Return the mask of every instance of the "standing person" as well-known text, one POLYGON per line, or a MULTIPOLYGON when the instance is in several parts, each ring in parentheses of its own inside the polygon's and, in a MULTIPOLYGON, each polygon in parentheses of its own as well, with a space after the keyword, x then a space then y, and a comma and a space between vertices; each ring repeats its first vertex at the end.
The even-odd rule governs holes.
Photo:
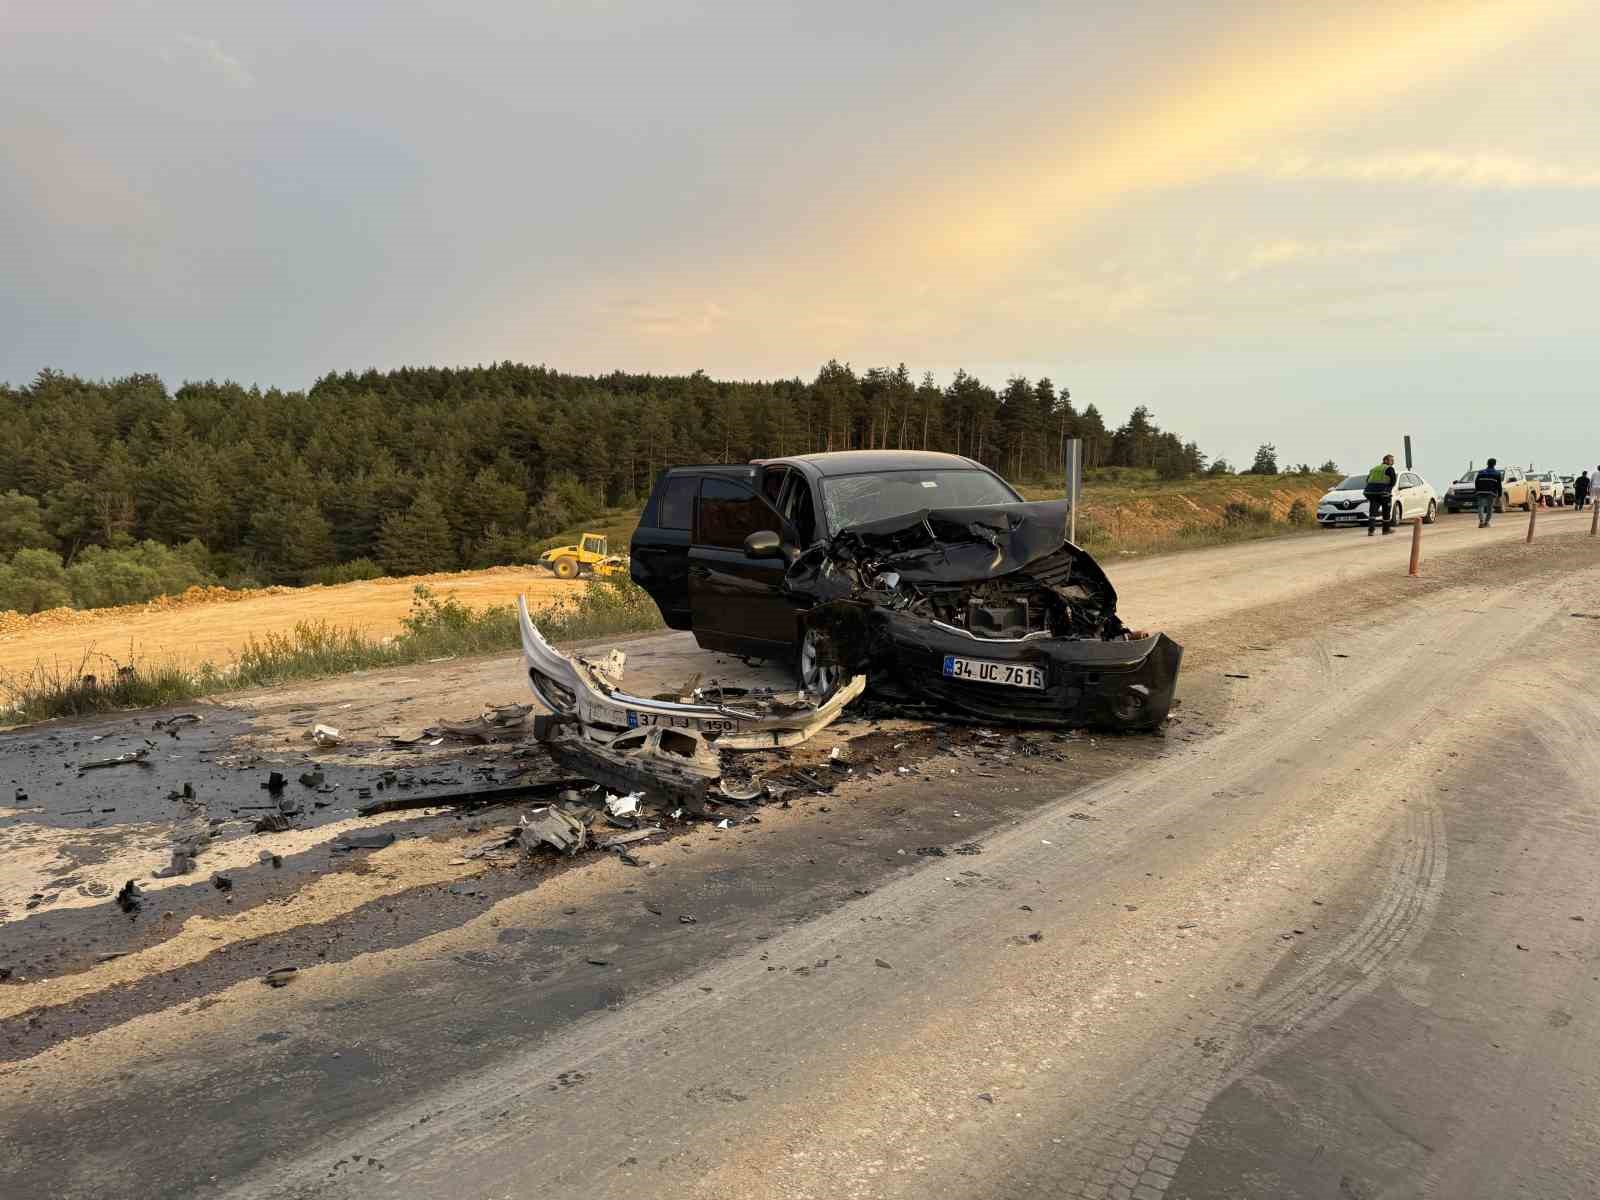
POLYGON ((1475 478, 1475 500, 1479 521, 1479 527, 1484 528, 1490 525, 1496 502, 1503 492, 1503 477, 1501 472, 1496 469, 1496 459, 1491 457, 1486 461, 1486 467, 1478 472, 1475 478))
POLYGON ((1367 530, 1369 537, 1374 534, 1380 511, 1382 515, 1383 533, 1387 536, 1393 532, 1392 515, 1392 496, 1397 480, 1393 454, 1385 454, 1381 463, 1370 470, 1364 490, 1364 494, 1369 503, 1367 530))
POLYGON ((1586 507, 1592 484, 1591 477, 1587 471, 1583 471, 1574 481, 1574 499, 1576 508, 1580 511, 1586 507))

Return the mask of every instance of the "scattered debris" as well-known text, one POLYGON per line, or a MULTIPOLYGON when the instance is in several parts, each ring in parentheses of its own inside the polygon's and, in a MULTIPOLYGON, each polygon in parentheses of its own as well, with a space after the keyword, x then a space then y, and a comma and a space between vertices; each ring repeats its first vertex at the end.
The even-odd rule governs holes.
POLYGON ((340 835, 331 844, 330 849, 336 853, 347 853, 358 849, 373 850, 386 848, 395 842, 396 836, 393 832, 383 831, 351 831, 340 835))
MULTIPOLYGON (((533 711, 533 706, 519 704, 486 707, 479 717, 465 721, 440 721, 437 727, 438 732, 452 736, 488 742, 504 737, 521 736, 527 718, 533 711)), ((424 735, 435 732, 429 729, 424 735)))
POLYGON ((320 748, 332 748, 341 744, 342 739, 337 729, 323 724, 316 724, 306 735, 320 748))
POLYGON ((720 779, 722 762, 704 735, 693 729, 650 727, 617 733, 580 726, 570 721, 553 721, 537 724, 537 737, 561 765, 607 786, 633 794, 631 789, 642 787, 673 797, 681 797, 697 808, 702 803, 710 785, 720 779))
POLYGON ((642 794, 637 791, 624 796, 608 794, 605 799, 606 812, 613 817, 632 817, 637 815, 642 794))
POLYGON ((183 713, 152 721, 151 730, 168 732, 170 736, 177 738, 176 730, 183 726, 202 723, 203 719, 199 714, 191 713, 183 713))
POLYGON ((142 907, 144 894, 135 881, 130 878, 116 894, 115 902, 124 913, 133 914, 138 912, 142 907))
POLYGON ((282 773, 277 771, 272 771, 266 781, 260 785, 271 795, 275 796, 286 788, 286 780, 282 773))
POLYGON ((264 815, 255 822, 252 828, 254 832, 273 832, 278 833, 285 832, 292 828, 293 823, 291 817, 281 812, 272 812, 264 815))
POLYGON ((174 848, 169 866, 153 871, 154 878, 166 878, 178 876, 190 873, 195 870, 195 859, 181 849, 174 848))
POLYGON ((129 764, 138 764, 144 766, 151 766, 149 762, 150 746, 146 746, 111 758, 85 761, 79 764, 77 768, 80 772, 129 764))
POLYGON ((993 1094, 989 1092, 981 1092, 976 1095, 977 1100, 993 1105, 995 1101, 993 1094))
POLYGON ((1251 676, 1247 674, 1225 673, 1223 677, 1229 679, 1247 680, 1251 678, 1251 676))
POLYGON ((887 969, 892 969, 890 964, 881 958, 875 958, 874 962, 877 967, 887 969))
POLYGON ((263 978, 263 983, 270 987, 277 988, 284 987, 295 979, 298 973, 298 968, 293 965, 271 969, 263 978))
POLYGON ((615 648, 602 658, 563 655, 550 646, 534 626, 523 597, 518 598, 518 617, 531 689, 544 706, 558 716, 578 719, 587 731, 657 728, 670 723, 676 732, 694 732, 714 738, 719 749, 785 748, 801 744, 837 718, 842 709, 864 691, 867 677, 859 674, 823 697, 805 691, 741 695, 737 707, 706 697, 721 697, 725 689, 699 689, 693 702, 651 699, 627 694, 619 688, 626 656, 615 648))
MULTIPOLYGON (((479 789, 473 791, 438 794, 421 794, 389 798, 360 806, 357 810, 358 815, 368 816, 419 808, 484 806, 542 797, 591 785, 587 778, 568 777, 554 780, 479 789)), ((358 788, 358 797, 365 799, 371 796, 371 788, 358 788)))
POLYGON ((524 852, 531 855, 542 845, 547 845, 561 853, 574 856, 587 842, 587 829, 583 821, 552 806, 530 817, 525 815, 520 818, 518 837, 524 852))
POLYGON ((646 839, 665 832, 661 826, 651 826, 632 831, 615 835, 597 844, 601 850, 610 850, 633 844, 646 839))
POLYGON ((325 783, 325 775, 320 769, 303 773, 298 778, 298 782, 303 786, 314 789, 323 787, 325 783))
POLYGON ((258 855, 259 861, 264 864, 270 863, 271 866, 276 869, 281 868, 282 864, 282 859, 280 855, 272 852, 263 850, 258 855))
POLYGON ((213 887, 220 891, 231 891, 234 883, 232 876, 222 872, 214 872, 211 877, 210 881, 213 887))

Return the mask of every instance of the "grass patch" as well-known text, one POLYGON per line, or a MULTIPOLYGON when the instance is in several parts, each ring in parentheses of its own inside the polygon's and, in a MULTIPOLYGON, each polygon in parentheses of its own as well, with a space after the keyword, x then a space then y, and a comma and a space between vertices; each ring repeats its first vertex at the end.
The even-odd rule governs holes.
MULTIPOLYGON (((301 622, 287 634, 271 633, 253 639, 223 667, 207 663, 193 669, 157 662, 120 663, 106 654, 87 653, 77 666, 40 663, 24 674, 0 672, 0 723, 24 723, 110 711, 184 703, 207 695, 437 659, 516 650, 521 646, 515 610, 510 604, 472 610, 453 597, 440 598, 424 585, 417 586, 400 634, 381 639, 322 621, 301 622)), ((594 580, 589 587, 535 614, 542 633, 552 642, 569 642, 660 628, 659 612, 647 594, 622 575, 594 580)))

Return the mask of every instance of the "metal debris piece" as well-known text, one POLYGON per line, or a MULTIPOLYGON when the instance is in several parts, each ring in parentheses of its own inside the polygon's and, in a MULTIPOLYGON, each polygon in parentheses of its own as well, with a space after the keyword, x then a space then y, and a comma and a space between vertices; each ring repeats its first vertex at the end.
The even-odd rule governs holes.
POLYGON ((669 726, 714 738, 718 749, 784 748, 800 744, 837 718, 843 708, 862 693, 866 684, 865 675, 853 678, 825 697, 806 693, 742 698, 737 707, 721 703, 685 703, 637 697, 619 690, 625 656, 614 648, 605 658, 570 657, 555 650, 534 627, 524 597, 518 597, 518 617, 531 689, 544 707, 560 717, 576 717, 589 732, 669 726))
POLYGON ((457 737, 471 738, 487 742, 505 736, 515 737, 521 735, 527 717, 533 712, 533 706, 518 704, 486 707, 478 718, 467 721, 440 721, 438 731, 457 737))
POLYGON ((153 721, 151 727, 153 731, 159 730, 168 732, 173 736, 177 735, 171 731, 183 726, 202 723, 203 719, 201 715, 193 713, 183 713, 153 721))
POLYGON ((633 844, 646 839, 665 832, 661 826, 652 826, 612 836, 597 844, 601 850, 610 850, 633 844))
POLYGON ((624 793, 640 787, 687 800, 696 807, 701 803, 709 787, 721 777, 720 757, 700 732, 691 729, 643 728, 619 733, 578 727, 569 721, 542 724, 542 741, 553 757, 565 767, 624 793))
POLYGON ((220 891, 231 891, 233 886, 233 879, 231 875, 220 872, 214 872, 211 877, 210 881, 214 888, 220 891))
POLYGON ((167 878, 179 876, 193 872, 195 868, 194 858, 180 849, 174 848, 169 866, 153 871, 153 876, 157 878, 167 878))
MULTIPOLYGON (((490 805, 556 794, 563 790, 589 786, 588 779, 564 778, 556 780, 524 784, 515 784, 466 792, 404 796, 374 801, 357 808, 358 815, 366 816, 427 807, 457 807, 490 805)), ((370 797, 371 789, 362 788, 357 791, 362 798, 370 797)))
POLYGON ((336 853, 364 849, 374 850, 385 848, 395 842, 396 836, 393 832, 383 831, 351 831, 340 835, 331 844, 331 850, 336 853))
POLYGON ((293 966, 288 966, 271 969, 263 978, 263 983, 270 987, 279 988, 286 986, 296 978, 298 973, 298 968, 293 966))
POLYGON ((259 852, 258 857, 260 862, 264 864, 269 864, 274 868, 281 868, 282 864, 282 859, 280 855, 272 852, 263 850, 259 852))
POLYGON ((274 796, 283 791, 286 786, 286 780, 282 773, 277 771, 272 771, 266 781, 260 786, 274 796))
POLYGON ((314 789, 321 788, 325 782, 325 777, 322 771, 315 770, 303 773, 299 776, 298 781, 303 786, 314 789))
POLYGON ((289 816, 281 812, 273 812, 264 815, 256 821, 253 827, 253 832, 285 832, 292 828, 292 821, 289 816))
POLYGON ((331 748, 340 745, 342 740, 338 729, 322 724, 316 724, 307 735, 319 748, 331 748))
POLYGON ((142 748, 109 758, 96 760, 90 760, 79 764, 77 768, 80 772, 91 770, 135 763, 145 766, 149 766, 148 759, 151 749, 147 746, 142 748))
POLYGON ((532 854, 542 845, 547 845, 561 853, 573 856, 586 845, 587 830, 582 820, 551 806, 532 816, 522 815, 519 824, 519 841, 525 853, 532 854))

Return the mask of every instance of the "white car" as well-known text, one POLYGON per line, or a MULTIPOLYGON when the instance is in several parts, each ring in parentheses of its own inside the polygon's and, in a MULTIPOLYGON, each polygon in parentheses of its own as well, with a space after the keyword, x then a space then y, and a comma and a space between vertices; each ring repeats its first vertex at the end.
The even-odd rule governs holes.
MULTIPOLYGON (((1366 524, 1369 512, 1369 503, 1365 495, 1366 475, 1350 475, 1330 489, 1319 501, 1317 512, 1317 525, 1327 528, 1366 524)), ((1417 472, 1397 468, 1397 481, 1392 500, 1392 520, 1396 522, 1420 516, 1425 523, 1432 524, 1436 519, 1439 506, 1438 497, 1431 485, 1417 472)))
POLYGON ((1559 474, 1552 471, 1530 473, 1529 480, 1537 482, 1541 503, 1551 507, 1565 505, 1565 486, 1559 474))

